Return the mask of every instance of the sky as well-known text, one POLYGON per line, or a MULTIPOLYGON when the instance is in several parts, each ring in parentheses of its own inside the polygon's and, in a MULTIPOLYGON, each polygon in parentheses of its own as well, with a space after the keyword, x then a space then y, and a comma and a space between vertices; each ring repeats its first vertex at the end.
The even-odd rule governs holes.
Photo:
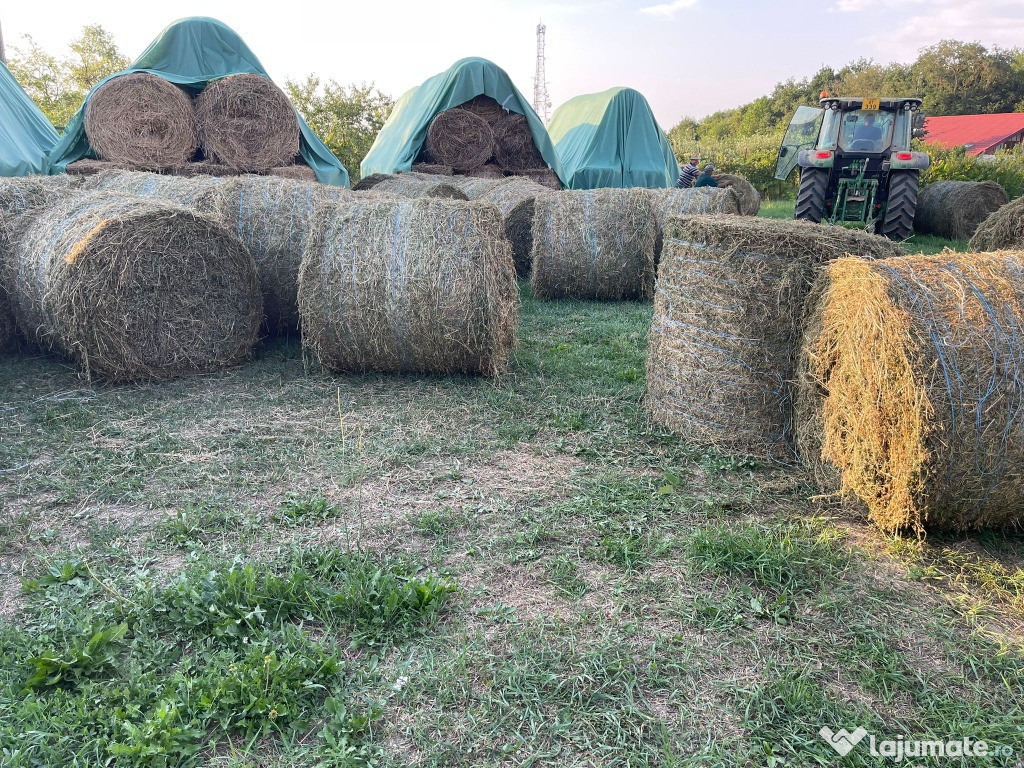
POLYGON ((0 7, 0 22, 8 49, 19 44, 27 33, 49 52, 62 53, 85 24, 99 23, 112 33, 120 48, 132 59, 172 20, 193 14, 218 18, 239 32, 278 83, 312 74, 342 83, 371 82, 394 98, 465 56, 484 56, 502 67, 532 102, 538 21, 545 22, 547 37, 547 77, 553 109, 573 96, 621 85, 644 93, 666 131, 685 116, 698 117, 753 100, 769 91, 779 81, 811 75, 823 65, 838 67, 862 56, 884 62, 914 60, 919 49, 947 37, 1007 47, 1024 45, 1024 2, 1018 0, 600 0, 593 2, 515 0, 343 1, 259 5, 251 0, 179 0, 168 7, 137 2, 94 0, 90 2, 12 2, 0 7))

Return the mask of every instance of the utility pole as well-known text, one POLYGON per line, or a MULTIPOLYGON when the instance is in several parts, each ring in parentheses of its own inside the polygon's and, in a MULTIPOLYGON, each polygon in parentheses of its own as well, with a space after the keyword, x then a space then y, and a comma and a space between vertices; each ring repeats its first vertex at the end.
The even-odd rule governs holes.
POLYGON ((548 92, 548 86, 546 78, 546 54, 545 45, 546 27, 542 22, 537 25, 537 56, 534 83, 534 93, 533 106, 535 111, 541 118, 544 124, 548 123, 551 104, 548 92))
POLYGON ((6 66, 7 61, 4 43, 3 39, 2 26, 0 26, 0 62, 6 66))

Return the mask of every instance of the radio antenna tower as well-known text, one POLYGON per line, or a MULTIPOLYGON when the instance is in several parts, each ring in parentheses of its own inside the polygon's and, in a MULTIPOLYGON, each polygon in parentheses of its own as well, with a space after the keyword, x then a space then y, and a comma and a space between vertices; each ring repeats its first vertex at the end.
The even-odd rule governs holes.
POLYGON ((548 92, 548 86, 546 78, 546 56, 545 45, 546 27, 542 22, 537 25, 537 50, 536 69, 534 81, 534 93, 533 106, 535 111, 540 117, 545 125, 548 123, 551 104, 548 92))

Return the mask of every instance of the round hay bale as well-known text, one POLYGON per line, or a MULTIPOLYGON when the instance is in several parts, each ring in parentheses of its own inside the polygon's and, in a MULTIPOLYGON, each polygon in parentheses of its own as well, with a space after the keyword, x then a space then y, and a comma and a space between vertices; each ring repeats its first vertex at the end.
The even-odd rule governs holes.
POLYGON ((384 174, 376 173, 365 177, 361 178, 359 182, 355 184, 352 188, 353 191, 368 191, 378 184, 389 179, 394 178, 394 175, 390 174, 384 174))
POLYGON ((482 166, 468 171, 460 171, 459 175, 467 176, 472 178, 497 179, 503 179, 506 175, 505 171, 499 165, 489 162, 482 166))
POLYGON ((83 178, 65 175, 51 176, 36 175, 24 177, 0 177, 0 284, 6 279, 6 270, 8 266, 8 255, 16 228, 22 219, 33 214, 38 209, 52 205, 67 197, 82 186, 83 178))
POLYGON ((761 196, 757 189, 744 177, 736 174, 721 174, 716 178, 721 182, 730 182, 738 198, 740 207, 740 215, 754 216, 758 214, 761 202, 761 196))
POLYGON ((0 353, 4 352, 10 349, 14 346, 15 340, 16 327, 13 315, 8 298, 4 289, 0 285, 0 353))
POLYGON ((740 201, 734 189, 729 188, 701 187, 699 188, 681 188, 651 189, 648 193, 652 196, 658 229, 655 250, 655 260, 659 261, 663 245, 664 230, 670 216, 691 215, 740 214, 740 201))
POLYGON ((196 99, 196 111, 202 148, 208 160, 238 170, 250 172, 267 172, 273 168, 292 164, 299 152, 300 130, 297 116, 285 93, 268 78, 257 74, 238 74, 209 83, 196 99))
POLYGON ((450 176, 454 175, 454 169, 449 166, 432 163, 420 162, 414 163, 411 167, 411 171, 422 174, 450 176))
POLYGON ((545 187, 523 178, 511 177, 490 185, 473 195, 463 187, 470 199, 480 200, 494 205, 502 215, 504 233, 510 244, 518 278, 526 277, 530 271, 535 201, 538 196, 549 193, 545 187))
POLYGON ((430 157, 437 163, 449 166, 456 170, 471 170, 484 164, 492 157, 494 137, 490 126, 481 118, 469 111, 455 108, 443 111, 433 118, 429 126, 425 145, 430 157))
POLYGON ((538 168, 544 166, 544 160, 536 146, 526 116, 516 113, 510 113, 494 127, 494 153, 497 163, 504 169, 515 172, 538 168))
POLYGON ((781 221, 722 215, 671 218, 667 226, 654 305, 647 365, 647 407, 655 421, 699 443, 713 445, 741 454, 784 461, 794 460, 793 381, 804 301, 818 265, 851 252, 868 257, 896 256, 901 250, 893 242, 858 231, 797 221, 781 221))
POLYGON ((300 164, 294 164, 270 169, 268 175, 276 177, 308 182, 317 182, 316 172, 308 165, 300 164))
POLYGON ((208 176, 186 177, 125 170, 108 170, 87 178, 84 182, 84 189, 102 191, 173 203, 187 207, 201 213, 214 214, 218 211, 220 196, 225 188, 225 180, 208 176))
POLYGON ((559 178, 555 172, 549 168, 543 167, 518 171, 515 175, 521 176, 551 189, 556 190, 561 190, 563 186, 559 178))
POLYGON ((299 305, 304 343, 326 368, 336 371, 497 375, 506 369, 518 322, 519 295, 508 245, 502 235, 499 214, 491 204, 434 199, 400 199, 366 198, 342 205, 321 205, 302 263, 299 285, 299 305))
POLYGON ((234 364, 247 357, 256 341, 262 306, 253 260, 239 240, 219 223, 178 205, 101 192, 72 196, 32 217, 18 234, 12 258, 14 308, 18 324, 28 337, 44 348, 64 353, 79 362, 86 374, 117 382, 162 380, 191 373, 215 371, 234 364))
POLYGON ((531 257, 533 294, 538 298, 632 299, 644 300, 652 297, 654 284, 654 248, 656 237, 656 225, 651 198, 644 189, 597 189, 544 194, 536 196, 531 257))
POLYGON ((297 299, 299 266, 308 240, 316 206, 325 202, 337 202, 357 197, 354 193, 339 187, 272 177, 247 175, 234 180, 225 186, 218 198, 218 218, 234 231, 253 257, 263 299, 266 329, 273 334, 289 334, 298 330, 299 320, 297 299))
POLYGON ((970 239, 979 226, 990 215, 1008 202, 1007 194, 998 183, 991 181, 980 182, 960 181, 936 181, 926 185, 920 193, 914 221, 914 230, 923 234, 932 234, 951 239, 970 239))
POLYGON ((380 179, 375 181, 370 188, 374 193, 394 197, 434 197, 461 200, 468 200, 467 196, 452 179, 455 177, 434 176, 410 172, 406 172, 380 179))
POLYGON ((219 177, 235 177, 241 175, 242 172, 223 165, 206 161, 197 161, 178 166, 169 170, 169 174, 182 177, 200 177, 204 176, 219 177))
POLYGON ((481 118, 493 128, 499 121, 509 114, 497 101, 488 96, 480 95, 458 106, 458 108, 469 111, 481 118))
POLYGON ((114 77, 98 88, 86 104, 84 124, 86 136, 98 159, 135 169, 161 170, 182 164, 192 159, 198 147, 195 111, 189 95, 181 88, 156 75, 139 72, 114 77))
POLYGON ((994 212, 978 227, 970 241, 968 247, 970 252, 984 252, 1002 250, 1024 250, 1024 196, 1011 201, 994 212))
POLYGON ((105 161, 86 158, 67 164, 66 169, 66 174, 70 176, 91 176, 106 170, 116 170, 120 167, 115 163, 105 161))
POLYGON ((962 530, 1019 525, 1024 517, 1024 424, 1019 417, 1024 407, 1024 353, 1024 254, 1013 252, 963 254, 948 252, 932 256, 911 256, 874 262, 844 258, 832 264, 819 279, 816 333, 808 340, 809 380, 800 383, 808 398, 819 398, 821 458, 837 467, 843 491, 865 503, 870 519, 885 531, 962 530))

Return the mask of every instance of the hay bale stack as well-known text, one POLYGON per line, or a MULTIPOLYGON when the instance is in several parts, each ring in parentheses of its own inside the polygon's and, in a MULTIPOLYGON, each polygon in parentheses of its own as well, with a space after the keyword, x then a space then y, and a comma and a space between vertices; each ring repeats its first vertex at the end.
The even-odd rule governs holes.
POLYGON ((548 193, 536 196, 531 257, 533 294, 538 298, 633 299, 647 300, 653 295, 656 225, 651 198, 644 189, 598 189, 548 193))
POLYGON ((298 155, 300 132, 297 116, 286 95, 269 78, 256 74, 238 74, 209 83, 196 99, 196 112, 201 143, 206 159, 245 172, 267 172, 274 168, 290 165, 298 155))
POLYGON ((833 263, 820 278, 819 298, 814 309, 817 332, 808 342, 810 369, 806 397, 820 399, 821 457, 837 466, 843 490, 866 504, 870 519, 886 531, 962 530, 1019 525, 1024 517, 1024 423, 1019 416, 1024 408, 1024 254, 1017 252, 963 254, 949 252, 932 256, 911 256, 874 262, 846 258, 833 263))
POLYGON ((494 180, 504 178, 506 174, 502 167, 492 162, 489 162, 477 168, 467 171, 460 171, 459 174, 473 178, 481 178, 494 180))
POLYGON ((489 160, 493 154, 493 133, 488 123, 469 110, 454 108, 439 113, 431 122, 428 129, 425 147, 429 157, 434 162, 451 167, 456 170, 469 170, 480 167, 489 160))
POLYGON ((433 199, 363 199, 342 205, 321 205, 302 263, 299 286, 299 303, 304 343, 325 367, 336 371, 496 375, 505 370, 515 338, 520 303, 509 247, 502 235, 499 213, 490 204, 433 199))
MULTIPOLYGON (((464 192, 449 177, 425 175, 409 172, 374 180, 368 189, 377 194, 395 197, 432 197, 462 200, 468 199, 464 192)), ((357 185, 358 190, 367 189, 357 185)))
POLYGON ((973 252, 981 252, 1003 250, 1024 250, 1024 196, 1009 202, 990 215, 977 229, 969 243, 969 250, 973 252))
POLYGON ((493 130, 494 136, 494 154, 496 162, 504 169, 515 173, 544 166, 544 160, 534 143, 533 136, 525 116, 517 113, 510 113, 496 124, 493 130))
POLYGON ((81 178, 66 175, 48 176, 35 175, 33 176, 0 178, 0 283, 4 282, 11 239, 21 219, 31 215, 38 209, 52 205, 69 196, 83 184, 81 178))
POLYGON ((997 182, 938 181, 927 184, 920 194, 914 222, 915 231, 924 234, 932 234, 951 239, 970 239, 977 229, 990 215, 1008 202, 1008 195, 997 182))
POLYGON ((265 176, 243 176, 228 183, 218 197, 217 218, 234 231, 253 257, 263 299, 266 329, 273 334, 287 334, 297 331, 299 324, 297 297, 299 268, 309 235, 316 206, 326 202, 336 202, 357 197, 353 192, 338 187, 265 176))
POLYGON ((28 219, 18 231, 10 265, 13 278, 10 284, 18 324, 25 334, 44 348, 64 353, 79 362, 86 374, 117 382, 160 380, 192 373, 213 371, 235 364, 248 355, 257 338, 262 305, 252 259, 242 244, 223 226, 181 206, 100 192, 74 195, 28 219))
POLYGON ((470 111, 482 119, 493 128, 501 120, 509 114, 495 99, 484 95, 480 95, 458 106, 458 108, 470 111))
POLYGON ((309 165, 299 164, 293 164, 291 165, 283 166, 270 169, 268 175, 280 178, 309 182, 317 182, 316 172, 309 165))
POLYGON ((107 170, 119 170, 118 164, 106 161, 86 158, 67 164, 66 169, 66 174, 70 176, 92 176, 107 170))
POLYGON ((533 236, 533 225, 536 197, 549 193, 545 187, 523 178, 513 176, 496 183, 490 184, 476 194, 466 193, 470 198, 493 204, 501 212, 504 233, 510 243, 518 277, 525 277, 530 271, 533 236))
POLYGON ((518 171, 516 175, 522 176, 551 189, 558 190, 562 190, 562 184, 556 173, 549 168, 543 167, 518 171))
POLYGON ((658 229, 655 250, 655 258, 659 260, 663 245, 664 230, 670 217, 676 216, 728 214, 733 215, 740 215, 740 203, 737 193, 731 188, 700 187, 702 188, 684 188, 652 189, 648 192, 652 196, 658 229))
POLYGON ((790 384, 794 374, 804 301, 817 265, 850 253, 871 257, 895 256, 900 248, 888 240, 845 228, 823 227, 799 221, 776 221, 733 216, 671 217, 666 232, 650 334, 647 373, 647 406, 655 421, 700 443, 714 445, 737 453, 786 461, 794 459, 793 395, 790 384))
POLYGON ((197 161, 173 168, 168 172, 172 175, 184 177, 210 176, 215 177, 232 177, 241 175, 244 172, 223 165, 206 161, 197 161))
POLYGON ((368 191, 381 182, 394 178, 392 174, 375 173, 360 179, 352 188, 353 191, 368 191))
POLYGON ((449 166, 433 163, 421 162, 412 164, 411 169, 412 172, 431 175, 439 175, 450 176, 454 175, 454 169, 449 166))
POLYGON ((722 174, 717 177, 720 182, 731 182, 731 187, 735 192, 739 201, 739 215, 755 216, 758 214, 761 202, 761 196, 757 189, 744 177, 736 174, 722 174))
POLYGON ((196 117, 191 98, 183 89, 153 74, 138 72, 112 78, 97 89, 86 105, 84 127, 88 141, 99 160, 112 162, 123 167, 146 170, 164 170, 187 162, 192 159, 198 148, 196 117))
POLYGON ((186 177, 122 170, 109 170, 84 179, 84 189, 102 191, 174 203, 202 213, 213 214, 218 213, 220 196, 225 188, 225 180, 210 176, 186 177))

